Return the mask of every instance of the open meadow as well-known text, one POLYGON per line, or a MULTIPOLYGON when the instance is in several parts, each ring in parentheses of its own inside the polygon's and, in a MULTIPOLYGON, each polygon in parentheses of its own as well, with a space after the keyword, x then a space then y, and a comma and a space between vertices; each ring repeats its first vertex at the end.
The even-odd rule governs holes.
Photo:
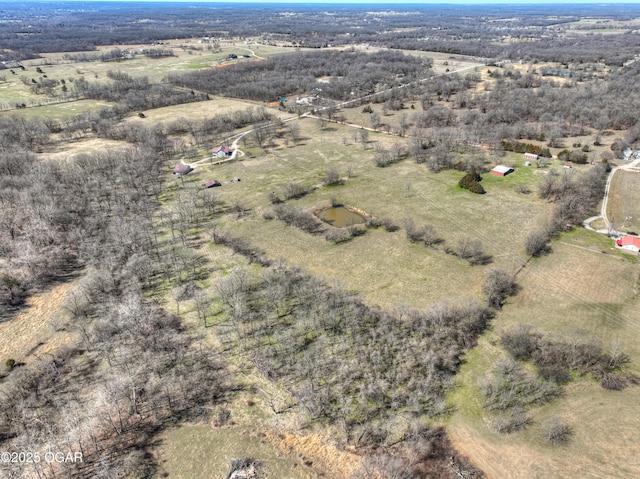
MULTIPOLYGON (((528 195, 517 194, 512 190, 516 183, 536 180, 530 169, 518 169, 518 173, 502 179, 485 174, 486 195, 474 195, 456 187, 462 173, 445 171, 438 174, 429 173, 424 166, 407 161, 385 168, 375 167, 372 160, 373 150, 351 140, 352 129, 337 125, 322 133, 314 120, 304 119, 302 123, 305 139, 298 145, 274 148, 252 159, 245 157, 239 162, 210 166, 203 162, 185 181, 200 184, 216 178, 224 184, 218 191, 219 198, 230 205, 241 201, 251 212, 239 220, 232 217, 221 219, 220 224, 237 234, 251 238, 251 242, 266 251, 269 257, 280 258, 326 278, 328 282, 339 281, 350 290, 364 294, 365 300, 388 307, 403 303, 422 308, 438 299, 478 296, 481 279, 489 268, 500 267, 512 272, 517 271, 526 259, 521 249, 526 233, 544 219, 547 209, 545 204, 528 195), (383 229, 373 230, 344 244, 333 244, 320 235, 312 235, 274 220, 264 220, 262 213, 271 209, 267 195, 292 182, 299 182, 311 187, 321 184, 326 170, 336 168, 345 179, 345 185, 321 187, 303 198, 292 202, 298 207, 311 210, 326 206, 332 198, 378 217, 391 218, 399 227, 410 217, 419 225, 432 224, 446 242, 453 246, 462 238, 480 239, 486 252, 494 258, 489 266, 471 266, 466 262, 445 253, 442 244, 432 248, 409 243, 403 230, 391 233, 383 229), (240 183, 228 183, 234 177, 242 178, 240 183), (346 143, 329 139, 344 138, 346 143)), ((389 141, 384 135, 371 135, 372 141, 389 141)))
POLYGON ((609 199, 607 203, 607 217, 615 224, 617 229, 621 231, 629 231, 640 232, 640 175, 638 172, 622 171, 617 171, 613 177, 610 189, 609 199))

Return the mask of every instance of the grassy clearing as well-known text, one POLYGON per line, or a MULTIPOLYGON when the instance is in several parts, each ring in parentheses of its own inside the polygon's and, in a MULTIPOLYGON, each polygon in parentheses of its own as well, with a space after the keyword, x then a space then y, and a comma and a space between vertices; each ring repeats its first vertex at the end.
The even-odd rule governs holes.
POLYGON ((125 142, 95 137, 91 137, 78 140, 62 142, 58 142, 45 152, 37 155, 44 159, 48 159, 67 160, 78 154, 85 153, 89 153, 101 150, 121 148, 130 147, 131 145, 125 142))
MULTIPOLYGON (((594 477, 599 478, 622 477, 637 477, 640 473, 640 465, 637 460, 638 454, 637 429, 640 424, 636 413, 638 406, 637 393, 633 388, 617 393, 607 392, 594 383, 579 382, 566 387, 564 397, 543 408, 534 411, 534 423, 523 432, 509 435, 498 435, 490 431, 483 420, 459 410, 448 425, 448 430, 455 445, 481 468, 489 478, 530 478, 594 477), (572 428, 574 433, 571 443, 561 447, 549 446, 540 439, 540 428, 542 421, 553 415, 561 416, 572 428)), ((484 371, 464 370, 463 375, 472 380, 484 371)))
POLYGON ((582 243, 591 235, 596 244, 604 239, 607 245, 612 246, 604 236, 593 233, 579 231, 575 240, 573 234, 566 235, 561 242, 553 242, 553 254, 530 263, 518 277, 523 289, 522 293, 513 299, 513 306, 502 313, 501 322, 505 327, 519 322, 531 324, 543 331, 565 333, 582 329, 606 343, 617 340, 634 359, 636 369, 640 364, 640 346, 637 341, 640 331, 640 311, 637 307, 637 293, 635 289, 639 271, 632 258, 626 258, 616 251, 608 250, 611 254, 604 254, 596 248, 586 248, 582 243))
MULTIPOLYGON (((182 117, 191 120, 196 120, 213 117, 222 114, 227 114, 234 111, 244 110, 250 108, 262 107, 263 103, 246 100, 238 100, 221 97, 214 97, 210 100, 169 106, 155 109, 144 110, 145 119, 141 120, 136 116, 132 116, 124 121, 141 121, 152 124, 167 123, 182 117)), ((280 118, 288 118, 292 115, 273 108, 270 112, 280 118)))
POLYGON ((623 231, 631 230, 636 232, 640 231, 640 174, 633 172, 617 171, 612 180, 607 208, 607 217, 615 224, 617 228, 623 231))
POLYGON ((63 314, 62 307, 67 294, 75 288, 77 281, 72 281, 55 285, 47 291, 31 296, 17 315, 1 319, 0 324, 0 367, 4 367, 5 361, 10 358, 14 359, 17 363, 23 362, 27 363, 36 359, 38 355, 51 352, 71 342, 72 336, 69 332, 55 330, 57 324, 56 317, 63 314))
POLYGON ((29 107, 25 109, 20 109, 2 112, 0 112, 0 115, 7 115, 18 116, 26 118, 39 117, 43 117, 57 119, 61 119, 73 116, 84 112, 93 111, 98 111, 105 107, 112 106, 107 102, 92 100, 78 100, 73 102, 55 103, 48 105, 29 107))
POLYGON ((158 457, 160 477, 192 479, 210 477, 222 478, 228 473, 231 459, 235 458, 250 457, 261 460, 265 463, 265 477, 275 479, 294 479, 318 477, 310 467, 306 466, 300 458, 293 454, 283 452, 276 446, 268 441, 264 434, 238 427, 220 428, 198 425, 194 426, 184 425, 166 432, 160 437, 156 452, 158 457))

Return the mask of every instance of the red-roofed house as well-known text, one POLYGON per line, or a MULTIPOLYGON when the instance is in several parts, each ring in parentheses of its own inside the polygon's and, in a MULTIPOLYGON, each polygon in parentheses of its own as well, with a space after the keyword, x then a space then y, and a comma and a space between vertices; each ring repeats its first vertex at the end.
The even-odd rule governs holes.
POLYGON ((222 186, 222 184, 217 180, 213 180, 206 182, 205 185, 206 188, 217 187, 222 186))
POLYGON ((173 174, 179 176, 181 175, 185 175, 194 170, 193 169, 190 165, 179 163, 174 167, 173 174))
POLYGON ((225 146, 219 146, 217 147, 212 149, 211 152, 213 157, 219 157, 230 156, 231 152, 229 148, 225 146))
POLYGON ((622 238, 617 240, 616 241, 616 246, 622 249, 638 253, 640 250, 640 238, 633 236, 626 236, 622 238))

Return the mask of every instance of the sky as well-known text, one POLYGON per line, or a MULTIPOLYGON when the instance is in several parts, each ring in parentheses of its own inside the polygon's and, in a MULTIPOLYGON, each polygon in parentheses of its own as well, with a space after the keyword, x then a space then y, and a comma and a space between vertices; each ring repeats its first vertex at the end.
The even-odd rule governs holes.
MULTIPOLYGON (((206 3, 265 3, 320 4, 386 4, 390 5, 415 4, 455 4, 472 5, 495 4, 523 4, 528 5, 551 4, 597 4, 601 5, 622 4, 636 4, 640 5, 640 0, 616 0, 612 1, 592 0, 302 0, 279 0, 275 1, 271 0, 131 0, 135 2, 206 3)), ((49 3, 52 0, 7 0, 9 1, 32 2, 45 2, 49 3)), ((124 0, 88 0, 90 1, 111 2, 116 1, 121 2, 124 0)), ((62 0, 66 2, 82 2, 86 0, 62 0)))

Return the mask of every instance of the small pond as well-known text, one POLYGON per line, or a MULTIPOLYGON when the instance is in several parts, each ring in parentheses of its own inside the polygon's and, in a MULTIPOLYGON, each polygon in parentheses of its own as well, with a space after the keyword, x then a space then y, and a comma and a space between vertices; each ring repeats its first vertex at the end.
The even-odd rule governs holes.
POLYGON ((365 223, 366 219, 365 216, 344 206, 336 206, 334 207, 326 208, 321 210, 316 213, 319 218, 325 222, 331 224, 332 226, 340 228, 349 226, 355 224, 365 223))

